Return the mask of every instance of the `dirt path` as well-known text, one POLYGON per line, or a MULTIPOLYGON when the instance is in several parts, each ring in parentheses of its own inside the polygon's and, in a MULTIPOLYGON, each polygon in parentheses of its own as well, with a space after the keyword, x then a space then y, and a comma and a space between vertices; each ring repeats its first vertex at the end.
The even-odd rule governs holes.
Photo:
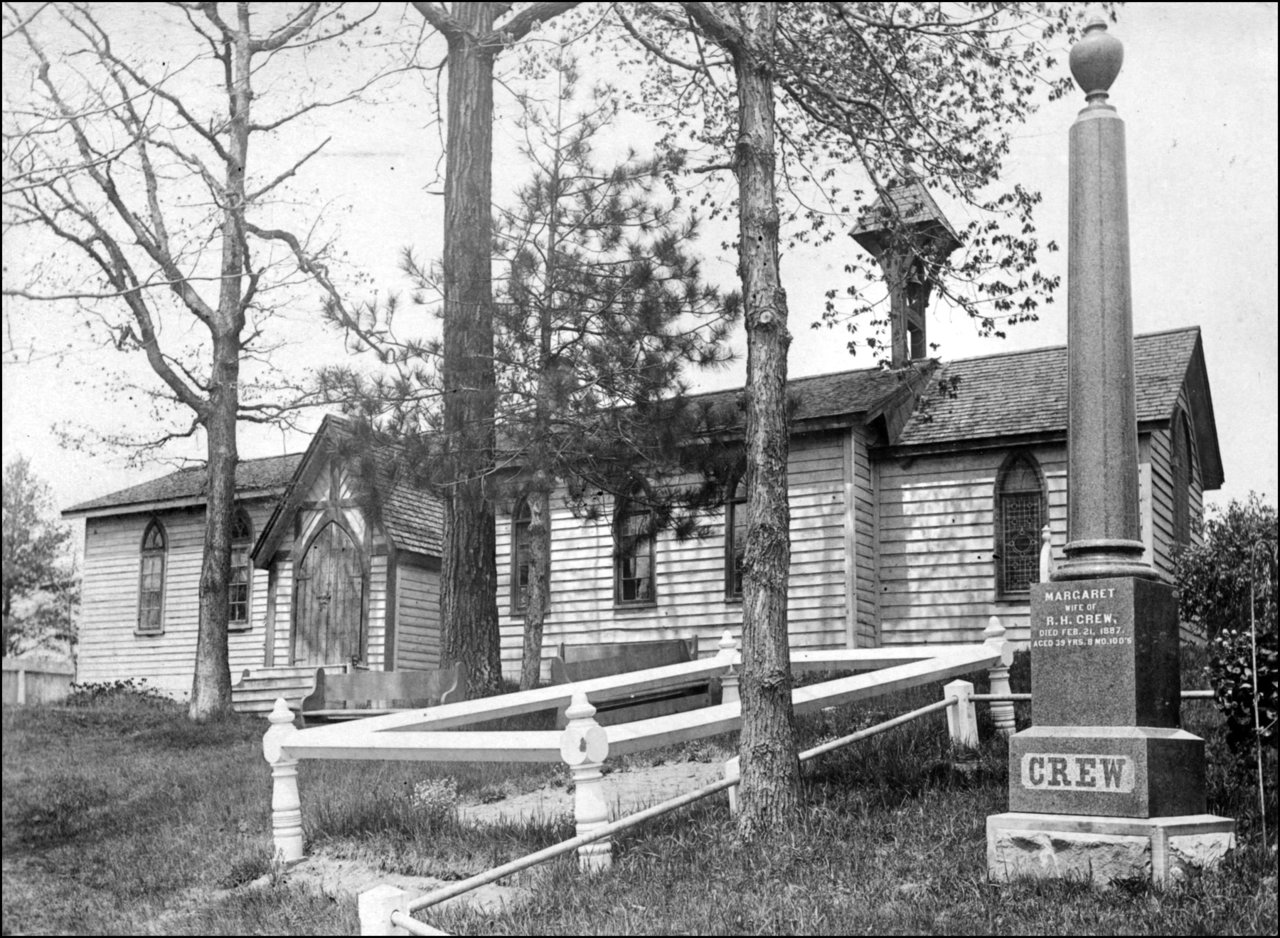
MULTIPOLYGON (((723 778, 723 762, 681 762, 651 766, 638 767, 607 774, 605 780, 607 798, 614 818, 694 790, 723 778)), ((568 788, 549 785, 532 792, 509 796, 499 801, 485 804, 472 803, 459 806, 459 818, 465 824, 482 825, 529 819, 550 819, 560 816, 573 817, 573 794, 568 788)))
MULTIPOLYGON (((298 885, 340 901, 355 901, 360 893, 380 884, 391 884, 419 896, 444 885, 442 880, 387 872, 375 858, 338 858, 316 851, 275 879, 274 883, 298 885)), ((606 774, 605 785, 614 818, 688 792, 721 779, 724 763, 716 762, 683 762, 631 768, 606 774)), ((458 806, 459 818, 464 825, 480 828, 502 822, 573 817, 573 793, 564 786, 549 785, 535 791, 512 795, 489 803, 467 803, 458 806)), ((520 904, 528 895, 522 888, 489 884, 444 904, 466 903, 485 912, 520 904)), ((268 886, 274 881, 269 875, 251 884, 255 886, 268 886)))

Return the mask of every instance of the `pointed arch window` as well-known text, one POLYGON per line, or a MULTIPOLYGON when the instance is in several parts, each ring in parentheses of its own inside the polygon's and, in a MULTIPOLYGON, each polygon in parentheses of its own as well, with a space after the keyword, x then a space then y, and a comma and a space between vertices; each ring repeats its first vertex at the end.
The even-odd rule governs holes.
POLYGON ((167 553, 167 537, 163 526, 157 519, 153 519, 144 531, 140 554, 138 634, 155 635, 162 634, 164 630, 163 615, 165 577, 167 553))
POLYGON ((743 567, 747 538, 748 512, 746 480, 745 476, 739 479, 726 503, 725 512, 725 532, 726 538, 725 561, 725 584, 726 600, 741 600, 743 593, 743 567))
POLYGON ((1030 585, 1039 579, 1040 533, 1047 518, 1044 483, 1036 460, 1029 453, 1016 453, 1007 458, 997 477, 995 504, 996 539, 995 548, 996 588, 997 599, 1021 599, 1029 595, 1030 585))
POLYGON ((615 517, 615 553, 614 557, 615 579, 615 604, 619 606, 633 606, 652 605, 656 600, 654 576, 655 570, 655 523, 653 511, 629 500, 620 501, 615 517))
POLYGON ((1172 531, 1174 546, 1185 547, 1191 543, 1191 517, 1190 498, 1193 473, 1193 454, 1191 432, 1185 412, 1179 410, 1174 419, 1171 460, 1172 531))
POLYGON ((231 532, 231 554, 229 588, 228 628, 234 630, 245 630, 251 627, 252 580, 252 570, 249 558, 253 543, 252 523, 246 512, 242 508, 234 514, 231 532))
POLYGON ((512 520, 511 596, 513 612, 522 612, 527 608, 531 558, 530 549, 530 528, 532 517, 531 509, 527 499, 521 499, 514 510, 512 520))

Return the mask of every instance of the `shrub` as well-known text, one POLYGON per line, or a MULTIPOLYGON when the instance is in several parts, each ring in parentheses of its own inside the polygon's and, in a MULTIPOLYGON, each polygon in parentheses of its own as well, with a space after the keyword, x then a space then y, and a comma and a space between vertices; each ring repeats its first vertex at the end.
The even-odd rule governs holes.
POLYGON ((158 689, 148 685, 145 679, 125 679, 107 682, 71 683, 71 694, 66 698, 65 705, 73 707, 92 707, 122 703, 140 703, 162 706, 173 705, 172 699, 158 689))
POLYGON ((1264 628, 1274 634, 1276 625, 1277 513, 1274 507, 1263 504, 1255 493, 1245 501, 1233 500, 1225 509, 1211 508, 1203 529, 1203 543, 1185 548, 1176 558, 1180 613, 1183 622, 1207 639, 1212 639, 1225 629, 1249 630, 1251 591, 1260 635, 1264 628))
POLYGON ((1251 763, 1255 738, 1276 745, 1278 637, 1275 587, 1277 556, 1277 516, 1275 508, 1263 504, 1254 493, 1245 502, 1233 501, 1224 509, 1213 512, 1205 523, 1203 544, 1188 547, 1176 558, 1182 620, 1210 640, 1207 673, 1219 707, 1227 722, 1227 740, 1240 768, 1251 763), (1259 714, 1255 729, 1255 695, 1259 714), (1256 674, 1253 646, 1256 632, 1256 674))
POLYGON ((1273 627, 1268 633, 1258 632, 1256 650, 1257 672, 1255 677, 1251 637, 1248 630, 1224 629, 1213 639, 1207 673, 1215 694, 1215 699, 1227 722, 1227 740, 1233 751, 1251 757, 1254 737, 1275 747, 1277 743, 1278 657, 1275 631, 1273 627), (1258 711, 1256 731, 1254 707, 1256 694, 1258 711))

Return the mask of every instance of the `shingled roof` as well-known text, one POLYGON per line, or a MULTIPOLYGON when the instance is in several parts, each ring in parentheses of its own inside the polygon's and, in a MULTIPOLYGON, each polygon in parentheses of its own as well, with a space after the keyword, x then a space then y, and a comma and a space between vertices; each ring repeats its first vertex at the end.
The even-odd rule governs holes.
POLYGON ((374 454, 380 471, 386 479, 381 508, 382 521, 386 534, 398 549, 439 557, 442 553, 442 537, 444 518, 443 505, 440 499, 409 481, 397 468, 398 453, 395 447, 383 444, 377 447, 374 454))
MULTIPOLYGON (((903 386, 903 375, 883 368, 871 368, 788 380, 787 393, 793 407, 790 416, 794 429, 804 429, 799 424, 818 422, 875 411, 903 386)), ((742 398, 744 388, 690 395, 689 401, 692 406, 704 407, 732 415, 742 398)), ((745 422, 745 411, 737 410, 736 415, 723 422, 718 428, 725 431, 740 430, 745 422)))
MULTIPOLYGON (((202 505, 207 498, 208 484, 206 467, 202 464, 182 469, 173 473, 75 505, 62 512, 64 517, 104 514, 120 514, 135 511, 148 511, 166 508, 202 505)), ((302 453, 279 456, 241 460, 236 467, 236 491, 239 498, 277 496, 285 489, 302 459, 302 453)))
POLYGON ((896 217, 897 224, 903 228, 917 227, 923 229, 936 228, 949 252, 961 243, 958 235, 922 182, 916 179, 904 179, 890 186, 869 206, 861 213, 858 226, 852 236, 867 250, 875 254, 876 235, 891 228, 896 217))
MULTIPOLYGON (((1064 433, 1067 427, 1067 349, 1063 346, 958 360, 939 367, 921 397, 921 401, 896 441, 898 448, 1064 433), (954 397, 940 392, 941 382, 956 381, 954 397)), ((1215 477, 1221 482, 1221 467, 1204 369, 1199 329, 1195 327, 1137 336, 1134 341, 1135 386, 1138 424, 1150 427, 1169 423, 1185 382, 1194 397, 1203 396, 1204 401, 1193 400, 1193 418, 1199 436, 1208 487, 1215 477)))
MULTIPOLYGON (((391 444, 371 443, 371 454, 376 468, 380 522, 387 536, 396 549, 439 557, 442 549, 443 507, 439 499, 427 490, 414 484, 398 465, 399 449, 391 444)), ((331 455, 339 449, 338 443, 350 430, 350 423, 344 418, 327 414, 297 466, 288 487, 262 532, 251 556, 256 564, 266 564, 290 533, 292 518, 317 473, 331 455)))

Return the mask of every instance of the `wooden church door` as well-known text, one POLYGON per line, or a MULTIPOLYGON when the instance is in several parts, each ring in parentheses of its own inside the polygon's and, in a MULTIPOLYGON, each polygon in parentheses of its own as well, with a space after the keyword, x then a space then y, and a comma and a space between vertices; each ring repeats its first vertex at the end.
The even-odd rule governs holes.
POLYGON ((339 524, 328 522, 312 541, 300 563, 296 574, 294 628, 292 656, 293 664, 311 666, 348 662, 354 657, 363 658, 361 638, 361 616, 363 596, 363 571, 358 547, 339 524))

